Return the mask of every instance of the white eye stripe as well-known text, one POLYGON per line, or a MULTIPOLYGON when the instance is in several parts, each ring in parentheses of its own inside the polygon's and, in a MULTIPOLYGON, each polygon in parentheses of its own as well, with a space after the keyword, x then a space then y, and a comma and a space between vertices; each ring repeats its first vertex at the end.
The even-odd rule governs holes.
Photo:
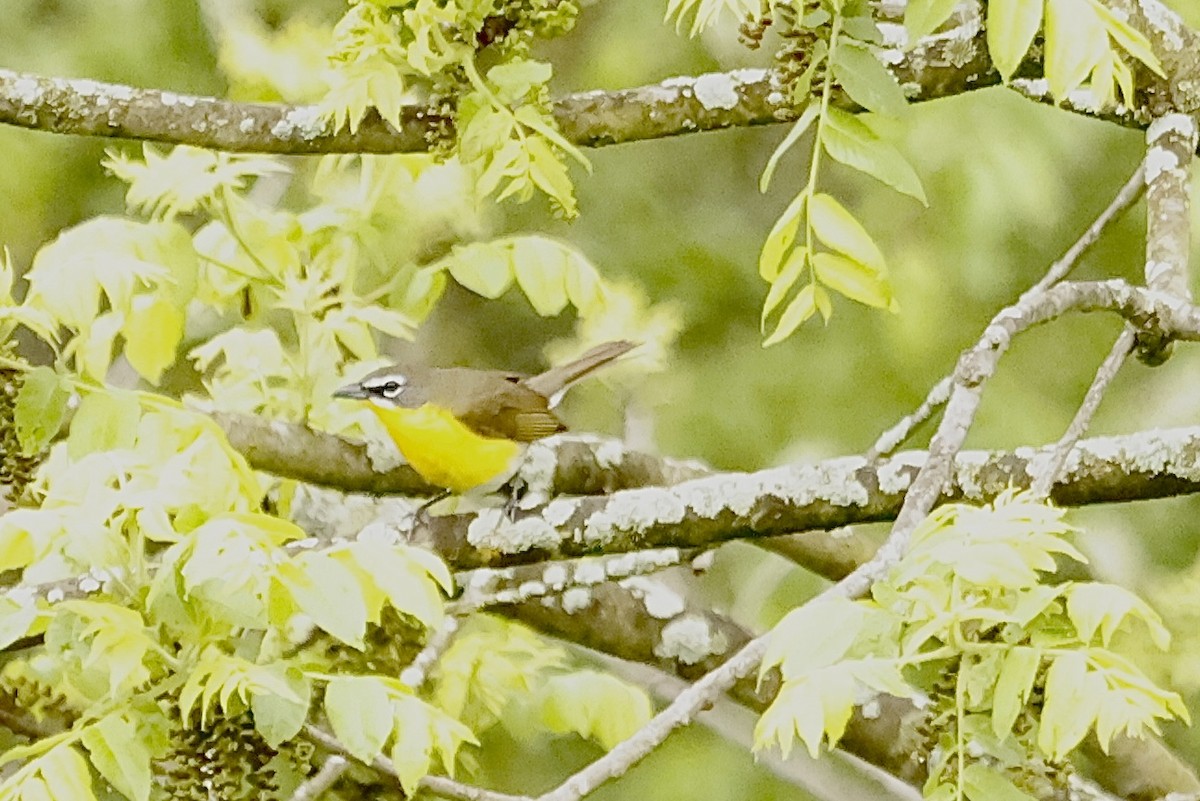
POLYGON ((396 398, 402 393, 407 383, 406 377, 399 374, 393 374, 372 378, 361 383, 364 389, 387 398, 396 398))

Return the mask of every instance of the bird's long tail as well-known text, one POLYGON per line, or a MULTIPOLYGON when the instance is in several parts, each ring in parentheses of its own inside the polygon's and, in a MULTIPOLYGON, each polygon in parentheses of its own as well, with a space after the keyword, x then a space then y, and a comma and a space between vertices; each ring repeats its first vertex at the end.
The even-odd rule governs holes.
POLYGON ((601 344, 591 349, 578 358, 568 363, 554 367, 525 381, 526 386, 555 401, 555 397, 572 384, 596 370, 612 362, 637 347, 637 343, 621 340, 601 344))

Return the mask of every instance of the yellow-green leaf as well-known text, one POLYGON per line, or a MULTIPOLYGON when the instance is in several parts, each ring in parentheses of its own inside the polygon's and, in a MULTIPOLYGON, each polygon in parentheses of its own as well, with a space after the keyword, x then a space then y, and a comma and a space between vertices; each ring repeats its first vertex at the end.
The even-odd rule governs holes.
POLYGON ((886 265, 882 254, 873 240, 856 218, 835 199, 827 194, 819 193, 813 196, 810 202, 810 219, 816 237, 831 249, 881 274, 886 273, 886 265))
POLYGON ((310 551, 299 554, 289 562, 278 566, 276 576, 298 608, 313 620, 314 624, 346 644, 362 649, 368 614, 363 593, 354 574, 347 566, 323 553, 310 551))
POLYGON ((59 745, 37 760, 38 768, 53 801, 95 801, 91 777, 86 761, 75 747, 66 745, 59 745))
POLYGON ((474 243, 464 246, 456 247, 447 262, 450 275, 463 287, 488 299, 498 298, 508 289, 513 280, 513 269, 508 256, 508 250, 491 243, 474 243))
POLYGON ((1052 95, 1059 100, 1078 87, 1090 74, 1102 59, 1109 57, 1110 47, 1105 25, 1088 0, 1047 0, 1045 8, 1045 72, 1052 95))
POLYGON ((1039 649, 1024 647, 1013 647, 1005 656, 994 690, 991 719, 993 732, 1001 741, 1010 733, 1020 711, 1028 700, 1041 660, 1041 653, 1039 649))
POLYGON ((390 694, 388 688, 381 679, 374 677, 339 677, 331 680, 325 692, 324 707, 334 734, 353 756, 368 763, 380 754, 394 727, 394 721, 390 694))
POLYGON ((958 4, 959 0, 909 0, 905 12, 905 25, 910 43, 914 45, 917 41, 935 30, 947 20, 958 4))
POLYGON ((105 780, 131 801, 148 801, 151 787, 151 754, 144 736, 138 731, 138 727, 125 715, 114 713, 103 718, 95 724, 86 728, 82 738, 82 743, 88 751, 93 765, 105 780))
POLYGON ((761 330, 765 333, 766 323, 769 316, 787 296, 788 293, 800 277, 807 264, 807 248, 795 248, 788 258, 782 270, 771 284, 762 309, 760 324, 761 330))
POLYGON ((784 138, 770 156, 761 176, 759 184, 760 192, 766 192, 780 160, 795 144, 804 134, 816 119, 820 111, 820 105, 815 102, 809 102, 805 109, 784 138))
POLYGON ((837 598, 827 601, 810 602, 792 611, 781 620, 772 631, 769 645, 761 664, 760 676, 778 665, 785 680, 798 678, 815 670, 833 665, 843 658, 861 631, 865 618, 865 608, 853 602, 837 598))
POLYGON ((1037 801, 1037 799, 1021 790, 1008 778, 997 770, 979 762, 973 762, 964 768, 963 779, 965 795, 971 801, 1037 801))
POLYGON ((987 7, 987 39, 989 52, 1004 81, 1008 81, 1025 56, 1041 24, 1044 0, 989 0, 987 7))
POLYGON ((899 117, 907 108, 907 101, 903 91, 890 71, 886 69, 866 46, 843 41, 835 48, 832 66, 835 78, 852 100, 869 111, 899 117))
POLYGON ((151 384, 157 385, 164 370, 175 362, 177 347, 183 335, 185 321, 183 311, 163 295, 152 296, 142 295, 134 298, 131 311, 126 318, 121 332, 125 340, 124 355, 134 369, 151 384))
POLYGON ((89 453, 131 448, 135 440, 140 413, 140 408, 137 398, 133 393, 119 390, 91 391, 83 399, 72 421, 68 438, 68 453, 73 460, 78 460, 89 453))
POLYGON ((39 366, 23 374, 21 387, 15 400, 14 421, 18 438, 25 454, 35 453, 47 446, 60 429, 66 416, 70 392, 69 386, 57 372, 46 366, 39 366))
POLYGON ((574 732, 585 738, 592 739, 606 749, 610 749, 634 733, 650 719, 654 711, 648 697, 644 691, 608 674, 586 670, 552 677, 542 685, 540 711, 542 721, 553 732, 574 732))
POLYGON ((1038 735, 1038 747, 1045 754, 1056 760, 1062 759, 1079 744, 1097 718, 1101 696, 1105 691, 1103 679, 1088 670, 1086 652, 1072 651, 1056 657, 1048 670, 1044 690, 1045 699, 1038 735))
POLYGON ((1144 64, 1160 77, 1166 77, 1148 39, 1139 31, 1131 26, 1128 21, 1119 17, 1103 3, 1096 0, 1089 0, 1092 7, 1102 20, 1110 36, 1129 54, 1144 64))
POLYGON ((778 276, 785 255, 793 243, 801 221, 801 216, 808 194, 803 191, 794 198, 774 225, 764 242, 759 261, 759 274, 766 281, 773 282, 778 276))
POLYGON ((809 284, 802 288, 784 310, 774 331, 763 341, 763 347, 768 347, 780 343, 788 337, 802 324, 815 313, 816 309, 813 284, 809 284))
POLYGON ((855 116, 836 108, 829 108, 821 140, 825 150, 837 161, 872 176, 896 190, 928 205, 921 182, 915 171, 900 151, 891 144, 881 139, 865 124, 855 116))
POLYGON ((896 305, 886 278, 861 263, 837 254, 822 252, 814 255, 813 263, 817 278, 820 283, 850 299, 872 307, 894 310, 896 305))
POLYGON ((565 260, 562 247, 553 241, 539 237, 524 237, 515 241, 513 256, 515 275, 518 283, 537 313, 545 317, 557 315, 564 309, 568 301, 565 283, 565 260))

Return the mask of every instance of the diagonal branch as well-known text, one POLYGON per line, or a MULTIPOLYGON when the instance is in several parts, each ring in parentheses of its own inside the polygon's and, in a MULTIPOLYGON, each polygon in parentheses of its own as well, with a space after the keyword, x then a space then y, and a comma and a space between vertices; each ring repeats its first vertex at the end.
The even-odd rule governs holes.
MULTIPOLYGON (((1040 280, 1022 294, 1022 298, 1044 290, 1062 281, 1077 265, 1082 258, 1096 243, 1111 223, 1127 210, 1141 197, 1145 187, 1145 165, 1143 161, 1123 185, 1108 205, 1059 259, 1054 262, 1040 280)), ((915 429, 945 405, 950 395, 951 381, 949 375, 936 384, 919 407, 881 435, 867 452, 866 459, 873 461, 893 452, 910 437, 915 429)))
MULTIPOLYGON (((946 413, 932 442, 929 457, 913 481, 887 539, 871 559, 807 603, 812 604, 834 597, 859 597, 901 560, 915 529, 940 498, 949 479, 955 458, 971 425, 983 383, 990 376, 1014 336, 1072 310, 1112 309, 1143 326, 1150 324, 1170 334, 1200 338, 1200 311, 1188 304, 1115 281, 1098 284, 1062 284, 1035 297, 1024 299, 995 316, 980 342, 960 358, 953 377, 954 386, 946 413)), ((577 801, 606 782, 621 775, 658 748, 672 732, 692 721, 697 714, 759 665, 766 652, 769 636, 764 634, 748 642, 721 665, 692 685, 632 736, 537 801, 577 801)))

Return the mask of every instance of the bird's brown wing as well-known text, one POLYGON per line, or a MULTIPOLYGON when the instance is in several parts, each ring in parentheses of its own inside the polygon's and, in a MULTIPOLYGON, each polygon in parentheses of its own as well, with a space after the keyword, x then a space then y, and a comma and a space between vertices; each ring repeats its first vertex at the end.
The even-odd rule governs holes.
POLYGON ((531 442, 565 430, 566 426, 550 411, 546 398, 517 381, 506 381, 499 385, 489 382, 488 392, 475 394, 473 398, 461 397, 453 413, 463 424, 481 436, 508 439, 521 442, 531 442))

